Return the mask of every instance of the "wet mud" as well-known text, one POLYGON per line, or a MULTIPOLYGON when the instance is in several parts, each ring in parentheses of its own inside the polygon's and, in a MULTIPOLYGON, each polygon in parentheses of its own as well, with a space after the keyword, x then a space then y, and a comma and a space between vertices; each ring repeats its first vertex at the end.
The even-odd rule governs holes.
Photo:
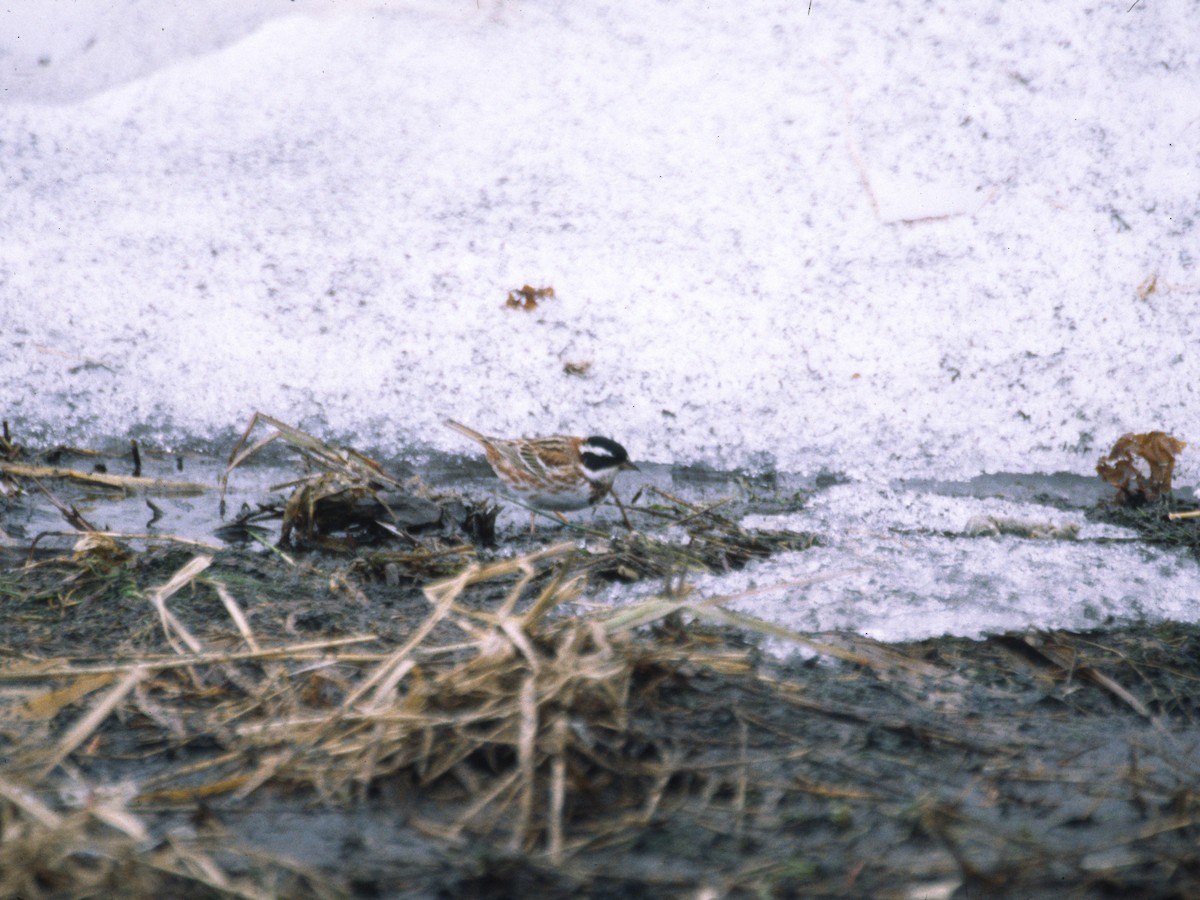
MULTIPOLYGON (((222 543, 195 526, 177 529, 213 547, 159 539, 81 541, 46 500, 26 485, 5 503, 0 652, 0 892, 7 896, 98 895, 428 897, 1020 897, 1197 896, 1200 890, 1200 628, 1177 623, 1114 626, 1088 633, 1031 632, 883 645, 852 634, 804 634, 803 653, 785 661, 762 653, 763 634, 705 614, 685 595, 687 565, 751 565, 737 522, 746 508, 797 507, 809 486, 758 485, 742 510, 724 506, 706 533, 726 555, 707 556, 693 531, 665 562, 609 509, 587 522, 587 535, 550 525, 531 535, 504 518, 492 543, 473 543, 449 520, 395 542, 321 549, 277 546, 279 522, 266 526, 271 539, 222 543), (659 604, 624 624, 588 602, 595 588, 647 579, 663 584, 659 604), (445 588, 472 566, 476 580, 445 588)), ((119 519, 98 488, 52 482, 57 498, 93 518, 119 519)), ((805 536, 755 535, 757 552, 803 552, 805 536)), ((177 520, 193 509, 212 505, 185 496, 166 500, 177 520)), ((703 505, 672 507, 660 498, 659 510, 701 522, 703 505)), ((253 475, 252 495, 276 473, 253 475)), ((478 473, 469 471, 460 483, 468 497, 478 473)))

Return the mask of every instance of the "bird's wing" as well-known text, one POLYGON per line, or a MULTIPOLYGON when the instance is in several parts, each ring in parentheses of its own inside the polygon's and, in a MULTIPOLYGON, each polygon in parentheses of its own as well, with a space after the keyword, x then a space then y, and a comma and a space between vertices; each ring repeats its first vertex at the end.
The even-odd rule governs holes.
POLYGON ((550 437, 513 442, 521 464, 526 470, 539 475, 556 474, 575 469, 579 463, 578 440, 569 437, 554 436, 550 437))

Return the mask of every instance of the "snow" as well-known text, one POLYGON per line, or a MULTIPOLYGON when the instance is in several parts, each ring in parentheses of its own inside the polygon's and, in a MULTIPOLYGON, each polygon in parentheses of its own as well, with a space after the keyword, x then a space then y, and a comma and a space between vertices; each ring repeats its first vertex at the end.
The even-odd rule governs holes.
MULTIPOLYGON (((378 2, 195 0, 187 4, 21 1, 0 8, 0 411, 25 442, 94 444, 133 437, 171 447, 225 447, 256 409, 393 459, 464 450, 444 416, 496 434, 599 433, 617 437, 639 461, 806 473, 838 471, 866 485, 904 477, 962 479, 992 471, 1092 473, 1096 459, 1124 431, 1160 429, 1197 441, 1200 172, 1200 17, 1191 3, 757 3, 378 2), (556 289, 533 313, 505 308, 506 292, 527 283, 556 289), (590 364, 584 377, 565 373, 565 363, 590 364)), ((1196 484, 1200 457, 1185 450, 1176 483, 1196 484)))

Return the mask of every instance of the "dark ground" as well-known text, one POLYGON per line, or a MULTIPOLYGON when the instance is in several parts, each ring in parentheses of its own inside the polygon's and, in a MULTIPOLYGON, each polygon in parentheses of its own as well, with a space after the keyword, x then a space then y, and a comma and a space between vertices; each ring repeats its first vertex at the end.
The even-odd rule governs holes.
MULTIPOLYGON (((397 765, 343 790, 335 786, 339 756, 330 755, 328 779, 286 770, 247 791, 245 777, 273 748, 249 743, 237 727, 267 709, 272 664, 245 662, 156 669, 55 767, 41 766, 108 689, 63 696, 98 665, 176 658, 150 596, 202 551, 173 543, 136 552, 124 544, 84 550, 61 541, 25 567, 27 541, 0 548, 0 894, 7 896, 179 896, 528 897, 1200 897, 1200 627, 1174 623, 1118 627, 1087 634, 1029 633, 884 646, 849 635, 808 635, 827 652, 786 664, 760 656, 754 635, 673 614, 619 636, 618 655, 626 665, 620 715, 582 701, 567 710, 577 743, 566 759, 562 848, 552 853, 544 814, 552 779, 538 768, 531 824, 515 839, 511 804, 491 818, 466 813, 519 763, 503 742, 472 753, 435 778, 422 763, 397 765), (138 841, 98 814, 72 813, 70 785, 100 786, 130 784, 122 808, 148 829, 138 841), (15 784, 73 823, 38 831, 36 808, 15 784), (202 854, 224 879, 181 877, 189 853, 202 854)), ((290 560, 252 545, 216 551, 210 566, 166 603, 206 651, 246 649, 216 586, 236 598, 260 647, 287 646, 350 636, 370 638, 319 659, 282 658, 306 708, 332 709, 431 614, 424 585, 461 569, 477 551, 431 558, 406 545, 338 553, 290 549, 290 560)), ((518 610, 570 566, 597 579, 613 569, 573 556, 538 565, 518 610)), ((481 582, 457 599, 460 608, 487 612, 501 606, 518 575, 481 582)), ((431 682, 454 666, 455 653, 430 650, 418 667, 431 682)), ((423 648, 463 642, 463 625, 440 621, 423 648)), ((526 555, 563 537, 552 529, 536 538, 507 536, 526 555)), ((553 641, 570 612, 548 625, 544 660, 560 654, 553 641)), ((453 529, 441 529, 436 539, 453 546, 453 529)), ((300 712, 274 709, 278 722, 300 712)))

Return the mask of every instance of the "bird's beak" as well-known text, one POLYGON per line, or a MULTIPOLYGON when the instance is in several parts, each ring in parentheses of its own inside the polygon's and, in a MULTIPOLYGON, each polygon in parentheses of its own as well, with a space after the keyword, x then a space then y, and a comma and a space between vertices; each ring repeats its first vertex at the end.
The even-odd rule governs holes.
POLYGON ((639 467, 627 460, 620 464, 618 468, 621 470, 627 470, 640 471, 639 467))

